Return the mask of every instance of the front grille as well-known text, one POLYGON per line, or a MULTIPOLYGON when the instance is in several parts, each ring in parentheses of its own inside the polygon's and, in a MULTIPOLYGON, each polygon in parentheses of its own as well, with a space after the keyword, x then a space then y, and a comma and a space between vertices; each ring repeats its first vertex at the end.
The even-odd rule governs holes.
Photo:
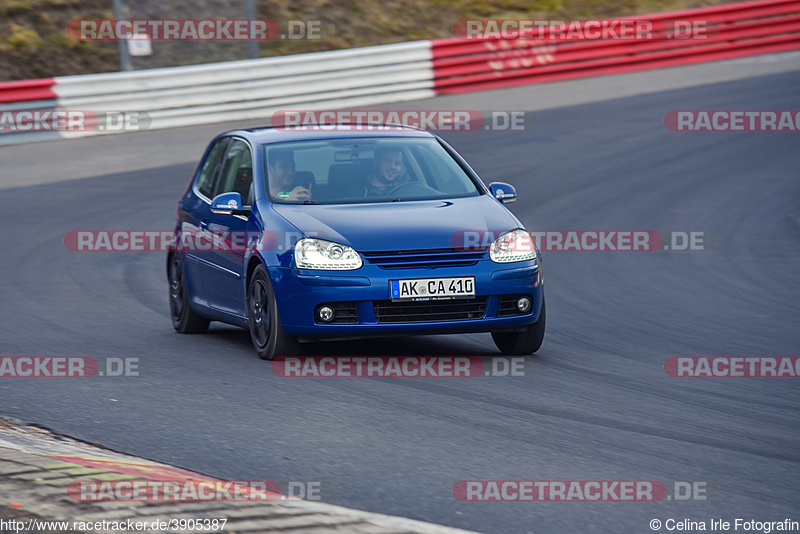
POLYGON ((497 317, 503 317, 525 315, 532 313, 532 309, 522 313, 518 308, 517 303, 520 297, 526 296, 533 301, 532 296, 528 295, 519 294, 517 295, 504 295, 500 296, 497 314, 497 317))
POLYGON ((361 252, 367 262, 383 269, 401 269, 447 267, 466 267, 476 265, 478 261, 484 258, 488 248, 476 250, 438 249, 422 250, 375 252, 361 252))
POLYGON ((482 296, 467 300, 449 300, 414 302, 394 302, 390 300, 373 301, 375 317, 379 323, 434 322, 477 319, 482 318, 486 312, 488 297, 482 296))

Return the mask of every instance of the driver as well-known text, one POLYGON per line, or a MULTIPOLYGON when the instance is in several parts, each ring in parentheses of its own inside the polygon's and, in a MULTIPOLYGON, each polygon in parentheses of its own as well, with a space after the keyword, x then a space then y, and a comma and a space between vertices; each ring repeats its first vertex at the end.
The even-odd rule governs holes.
POLYGON ((375 170, 366 178, 365 196, 384 196, 400 183, 399 177, 402 169, 403 161, 403 154, 400 149, 392 147, 384 147, 376 149, 375 157, 375 170))
POLYGON ((296 173, 294 157, 294 152, 289 150, 272 150, 269 155, 269 163, 268 167, 270 188, 271 195, 282 200, 296 200, 303 201, 311 199, 311 188, 312 184, 298 184, 296 178, 296 173))

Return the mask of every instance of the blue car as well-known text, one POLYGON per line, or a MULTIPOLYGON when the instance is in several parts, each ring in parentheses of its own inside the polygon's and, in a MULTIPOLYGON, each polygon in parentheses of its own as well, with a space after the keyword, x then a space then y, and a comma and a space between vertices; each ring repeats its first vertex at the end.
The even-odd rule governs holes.
POLYGON ((205 332, 213 320, 249 329, 256 352, 264 360, 295 354, 301 341, 408 334, 489 332, 503 354, 532 354, 540 348, 545 333, 545 304, 540 253, 522 224, 504 205, 518 196, 512 185, 496 182, 487 187, 459 154, 438 136, 422 130, 400 127, 350 130, 346 124, 336 128, 296 130, 268 128, 229 131, 216 137, 209 145, 179 205, 174 239, 167 261, 172 322, 178 333, 205 332))

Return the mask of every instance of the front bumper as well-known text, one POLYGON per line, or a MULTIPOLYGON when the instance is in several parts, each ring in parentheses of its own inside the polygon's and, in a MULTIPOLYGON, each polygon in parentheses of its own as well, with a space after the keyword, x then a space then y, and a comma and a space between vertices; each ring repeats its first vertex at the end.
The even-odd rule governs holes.
MULTIPOLYGON (((388 334, 407 333, 482 332, 509 330, 523 327, 538 320, 543 298, 543 280, 541 268, 537 261, 521 262, 517 264, 498 264, 485 259, 474 266, 430 269, 422 268, 386 270, 373 265, 367 265, 355 271, 314 271, 282 267, 269 267, 269 272, 276 298, 283 329, 288 335, 320 338, 350 336, 368 336, 388 334), (385 312, 376 309, 376 305, 385 308, 390 300, 389 280, 462 277, 475 276, 476 301, 486 301, 480 314, 473 312, 455 320, 419 320, 421 316, 415 316, 413 321, 403 322, 401 317, 385 323, 385 312), (326 324, 315 321, 315 311, 322 303, 352 302, 357 310, 357 322, 346 324, 326 324), (527 315, 497 316, 503 295, 531 295, 533 304, 527 315)), ((439 303, 467 304, 472 299, 439 301, 439 303)))

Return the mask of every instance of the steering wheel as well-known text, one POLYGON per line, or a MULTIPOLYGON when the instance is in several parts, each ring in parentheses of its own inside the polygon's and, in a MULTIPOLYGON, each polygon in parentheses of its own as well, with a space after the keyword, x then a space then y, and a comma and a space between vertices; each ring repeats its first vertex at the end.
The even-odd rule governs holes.
POLYGON ((439 191, 425 184, 418 182, 406 182, 399 184, 386 193, 387 197, 393 195, 403 190, 408 190, 404 193, 414 195, 420 195, 424 196, 433 193, 439 193, 439 191))

